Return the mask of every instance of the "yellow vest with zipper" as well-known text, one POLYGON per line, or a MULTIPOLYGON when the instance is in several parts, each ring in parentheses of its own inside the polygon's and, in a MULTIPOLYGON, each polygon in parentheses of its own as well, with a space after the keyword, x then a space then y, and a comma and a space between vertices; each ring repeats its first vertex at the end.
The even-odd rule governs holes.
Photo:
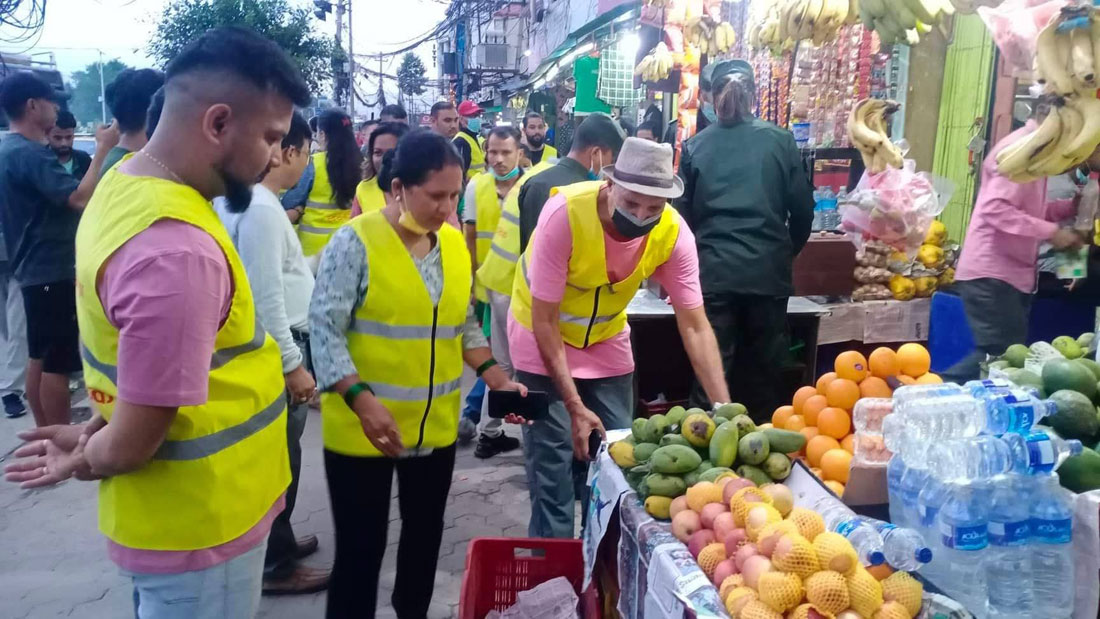
MULTIPOLYGON (((463 357, 462 335, 471 287, 471 261, 461 232, 444 224, 437 234, 443 269, 443 287, 438 304, 433 304, 413 259, 381 211, 358 216, 349 223, 362 242, 367 252, 368 278, 366 298, 358 305, 347 333, 349 352, 361 379, 369 385, 376 396, 394 416, 405 448, 441 448, 453 444, 457 437, 463 357)), ((363 433, 360 421, 338 393, 323 393, 321 400, 324 448, 347 456, 382 456, 363 433)))
POLYGON ((356 191, 356 196, 362 213, 368 213, 385 208, 385 196, 378 184, 377 177, 362 181, 358 185, 356 191))
POLYGON ((96 409, 110 422, 117 402, 117 360, 119 331, 106 316, 97 293, 97 279, 104 264, 119 247, 160 219, 176 219, 198 227, 215 239, 224 254, 235 286, 228 317, 217 333, 210 368, 207 401, 201 405, 180 407, 163 442, 150 461, 136 471, 104 479, 99 484, 99 528, 108 538, 126 547, 151 550, 192 550, 214 547, 239 537, 262 519, 290 483, 286 436, 286 405, 280 352, 274 340, 264 332, 258 321, 247 276, 233 244, 210 203, 189 187, 162 179, 125 175, 115 168, 99 184, 82 217, 76 237, 77 307, 85 380, 96 409))
POLYGON ((485 172, 485 154, 480 144, 465 131, 460 129, 456 137, 462 139, 467 142, 470 148, 471 156, 470 165, 466 175, 468 181, 478 174, 485 172))
POLYGON ((333 188, 330 183, 327 168, 327 153, 321 152, 312 156, 315 174, 313 184, 307 199, 307 203, 298 225, 298 235, 305 256, 309 257, 321 252, 331 236, 337 229, 350 219, 350 209, 341 207, 334 202, 333 188))
POLYGON ((478 283, 486 288, 507 296, 511 296, 520 247, 519 208, 518 199, 520 190, 525 183, 538 174, 556 165, 544 160, 529 169, 507 194, 487 251, 483 258, 479 254, 477 277, 478 283))
MULTIPOLYGON (((679 220, 672 208, 666 205, 659 221, 646 237, 644 250, 633 272, 623 280, 612 283, 608 279, 603 227, 597 211, 598 194, 605 181, 588 181, 552 189, 551 196, 561 193, 566 197, 566 206, 572 237, 572 251, 569 259, 565 292, 559 308, 559 324, 563 342, 575 348, 584 348, 611 338, 623 331, 627 323, 626 308, 645 279, 670 257, 679 234, 679 220)), ((520 260, 520 267, 515 274, 511 310, 516 320, 528 329, 532 329, 531 298, 527 270, 528 262, 537 259, 533 238, 520 260)))

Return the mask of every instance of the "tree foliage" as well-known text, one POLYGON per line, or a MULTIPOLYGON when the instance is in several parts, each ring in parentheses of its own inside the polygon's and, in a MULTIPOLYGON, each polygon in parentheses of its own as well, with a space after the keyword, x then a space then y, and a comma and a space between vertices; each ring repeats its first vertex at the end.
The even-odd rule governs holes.
POLYGON ((425 74, 426 70, 424 65, 420 58, 412 52, 408 52, 403 56, 397 71, 398 85, 400 92, 409 97, 419 95, 424 93, 426 80, 425 74))
MULTIPOLYGON (((80 124, 97 123, 101 121, 102 108, 99 99, 101 92, 100 72, 99 63, 95 62, 72 74, 69 88, 71 96, 67 106, 80 124)), ((115 58, 103 63, 103 86, 109 83, 128 66, 115 58)), ((107 110, 107 120, 110 121, 110 110, 107 110)))
POLYGON ((210 28, 227 25, 240 25, 249 27, 271 39, 290 55, 297 64, 307 82, 315 93, 321 92, 323 84, 332 77, 333 60, 344 56, 331 39, 314 30, 315 19, 308 8, 293 5, 287 0, 177 0, 167 3, 155 25, 154 34, 149 46, 150 55, 165 64, 181 52, 184 47, 210 28))

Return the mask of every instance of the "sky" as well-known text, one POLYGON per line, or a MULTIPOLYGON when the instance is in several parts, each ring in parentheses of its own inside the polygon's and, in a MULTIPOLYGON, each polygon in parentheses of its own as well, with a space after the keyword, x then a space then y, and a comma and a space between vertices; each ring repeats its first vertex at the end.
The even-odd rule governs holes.
MULTIPOLYGON (((138 67, 154 66, 153 60, 146 55, 145 51, 156 18, 168 0, 49 0, 43 29, 36 44, 28 50, 29 42, 17 46, 0 44, 0 53, 24 53, 53 52, 60 70, 66 77, 90 64, 98 61, 102 51, 104 59, 118 58, 127 64, 138 67)), ((447 4, 439 0, 352 0, 356 55, 391 51, 404 42, 429 31, 443 16, 447 4)), ((360 77, 358 81, 359 92, 371 101, 376 94, 378 85, 376 79, 360 77)), ((431 61, 431 45, 422 45, 416 51, 426 67, 429 79, 437 75, 431 61)), ((384 72, 395 75, 400 57, 383 61, 384 72)), ((334 20, 331 16, 325 24, 318 23, 318 28, 331 34, 335 31, 334 20)), ((392 102, 396 101, 396 85, 391 82, 387 86, 387 98, 392 102)), ((312 6, 311 0, 289 0, 303 6, 312 6)), ((370 62, 370 68, 377 69, 375 60, 370 62)))

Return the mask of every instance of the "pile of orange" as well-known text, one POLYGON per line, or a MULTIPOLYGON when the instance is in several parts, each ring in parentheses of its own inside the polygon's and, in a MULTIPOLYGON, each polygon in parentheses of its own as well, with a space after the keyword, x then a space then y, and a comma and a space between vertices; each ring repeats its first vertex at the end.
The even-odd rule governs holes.
POLYGON ((842 494, 847 480, 854 447, 852 412, 860 398, 890 398, 897 387, 908 384, 942 383, 939 376, 930 372, 930 354, 924 346, 915 343, 903 344, 897 351, 884 347, 876 348, 868 358, 857 351, 846 351, 836 357, 833 371, 822 375, 813 386, 804 386, 795 393, 791 405, 781 406, 772 414, 771 427, 801 432, 808 440, 802 453, 789 455, 804 458, 814 472, 838 495, 842 494))

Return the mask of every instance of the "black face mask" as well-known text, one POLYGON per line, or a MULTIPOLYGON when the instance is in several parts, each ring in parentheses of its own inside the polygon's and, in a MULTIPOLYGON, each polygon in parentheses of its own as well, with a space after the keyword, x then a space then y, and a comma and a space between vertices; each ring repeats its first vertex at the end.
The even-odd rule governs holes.
POLYGON ((657 214, 648 220, 639 220, 632 215, 617 208, 613 208, 612 221, 618 233, 622 236, 631 239, 639 238, 648 234, 660 222, 661 214, 657 214))

